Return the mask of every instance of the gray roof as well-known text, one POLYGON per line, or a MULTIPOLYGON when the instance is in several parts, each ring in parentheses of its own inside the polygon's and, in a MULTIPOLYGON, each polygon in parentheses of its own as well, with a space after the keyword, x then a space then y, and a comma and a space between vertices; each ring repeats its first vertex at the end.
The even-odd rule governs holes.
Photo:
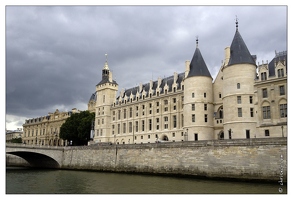
MULTIPOLYGON (((144 90, 146 93, 146 97, 149 97, 151 93, 151 95, 155 95, 156 91, 156 89, 158 86, 158 81, 153 81, 152 88, 151 88, 150 87, 150 83, 148 83, 142 84, 142 88, 140 91, 138 86, 128 89, 127 88, 121 96, 122 99, 123 97, 123 100, 127 100, 127 102, 129 101, 129 97, 131 94, 135 97, 134 98, 138 97, 139 99, 142 98, 142 94, 141 94, 144 90), (138 96, 136 96, 137 94, 138 91, 138 96), (150 92, 150 88, 151 90, 150 92)), ((163 78, 159 87, 160 89, 160 94, 164 93, 164 87, 167 83, 168 88, 168 92, 171 92, 172 90, 172 85, 174 81, 174 76, 170 76, 166 78, 163 78)), ((178 78, 176 82, 177 84, 177 88, 175 89, 181 89, 181 83, 184 78, 185 74, 186 73, 180 73, 179 75, 178 73, 178 78)), ((121 97, 119 96, 118 95, 117 100, 121 97)))
MULTIPOLYGON (((268 66, 269 68, 269 76, 275 76, 275 62, 284 61, 282 62, 286 61, 284 62, 287 63, 287 51, 282 51, 284 52, 276 53, 276 55, 269 64, 268 66)), ((287 68, 287 64, 286 63, 286 68, 287 68)))
POLYGON ((96 101, 97 97, 97 92, 98 91, 94 92, 91 96, 89 100, 89 102, 93 100, 94 101, 96 101))
POLYGON ((187 79, 188 77, 199 76, 204 76, 211 77, 211 75, 202 56, 200 51, 198 47, 197 47, 195 51, 192 59, 190 65, 190 70, 188 74, 187 79))
POLYGON ((228 65, 240 64, 244 64, 244 63, 256 65, 254 60, 249 51, 237 28, 232 43, 230 47, 230 59, 228 65))

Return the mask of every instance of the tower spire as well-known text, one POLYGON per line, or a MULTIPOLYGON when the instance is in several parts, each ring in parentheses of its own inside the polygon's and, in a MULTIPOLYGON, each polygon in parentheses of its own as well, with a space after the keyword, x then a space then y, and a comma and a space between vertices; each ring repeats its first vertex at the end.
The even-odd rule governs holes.
POLYGON ((198 36, 196 36, 196 48, 198 48, 198 36))
POLYGON ((106 60, 104 65, 104 69, 109 70, 109 69, 107 61, 107 57, 108 57, 107 53, 105 54, 106 60))
POLYGON ((238 32, 238 19, 236 14, 236 23, 235 21, 236 25, 236 29, 238 32))

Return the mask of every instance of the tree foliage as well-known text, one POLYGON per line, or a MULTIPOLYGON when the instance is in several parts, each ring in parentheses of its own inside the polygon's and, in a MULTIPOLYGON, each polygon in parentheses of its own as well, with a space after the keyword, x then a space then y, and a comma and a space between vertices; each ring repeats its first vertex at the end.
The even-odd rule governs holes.
POLYGON ((81 111, 83 112, 73 114, 68 118, 66 120, 62 125, 60 128, 60 135, 58 136, 64 140, 72 141, 72 145, 86 145, 88 140, 90 139, 91 124, 95 117, 95 113, 91 113, 88 111, 81 111))

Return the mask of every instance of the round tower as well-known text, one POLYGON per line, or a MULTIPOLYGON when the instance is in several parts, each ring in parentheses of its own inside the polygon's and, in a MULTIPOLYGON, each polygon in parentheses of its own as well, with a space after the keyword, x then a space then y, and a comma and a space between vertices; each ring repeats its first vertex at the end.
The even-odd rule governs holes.
POLYGON ((230 51, 226 51, 226 56, 229 60, 228 64, 223 69, 223 92, 222 90, 223 98, 224 122, 223 124, 224 128, 224 139, 228 139, 249 138, 255 137, 256 131, 256 125, 254 103, 254 80, 256 76, 256 66, 254 58, 251 55, 238 30, 238 23, 236 19, 236 32, 230 47, 230 51))
POLYGON ((206 140, 213 139, 213 101, 212 78, 204 60, 198 47, 198 38, 196 41, 196 49, 192 59, 189 66, 188 72, 184 81, 184 106, 183 110, 184 114, 184 129, 185 135, 184 139, 189 141, 200 140, 206 140))
POLYGON ((97 142, 110 142, 112 137, 110 123, 111 125, 111 107, 116 98, 116 93, 118 89, 118 84, 112 78, 112 73, 109 68, 108 66, 107 57, 107 53, 106 56, 106 61, 104 65, 104 67, 102 71, 102 79, 96 86, 96 94, 97 92, 96 98, 95 119, 95 132, 94 141, 97 142))

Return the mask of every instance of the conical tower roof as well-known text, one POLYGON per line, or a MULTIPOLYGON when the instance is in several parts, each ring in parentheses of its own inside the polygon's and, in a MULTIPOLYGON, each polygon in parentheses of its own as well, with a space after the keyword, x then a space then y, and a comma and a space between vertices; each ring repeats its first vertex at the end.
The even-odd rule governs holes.
POLYGON ((211 75, 202 56, 200 51, 198 47, 198 38, 196 41, 196 49, 194 53, 193 57, 190 64, 190 70, 188 74, 187 79, 188 77, 199 76, 204 76, 211 77, 211 75))
POLYGON ((233 40, 230 47, 230 59, 228 65, 240 64, 244 64, 244 63, 248 64, 252 64, 255 65, 255 62, 248 49, 238 30, 238 23, 236 20, 236 32, 234 36, 233 40))

